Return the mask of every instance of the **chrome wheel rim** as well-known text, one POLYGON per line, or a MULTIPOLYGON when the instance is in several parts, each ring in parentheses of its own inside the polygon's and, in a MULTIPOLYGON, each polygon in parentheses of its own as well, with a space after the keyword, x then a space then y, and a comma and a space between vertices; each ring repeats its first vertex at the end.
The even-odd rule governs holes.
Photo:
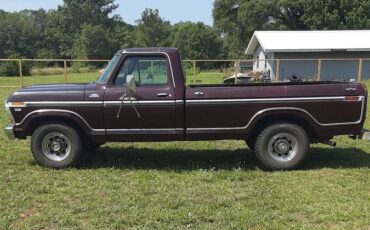
POLYGON ((49 159, 53 161, 62 161, 64 160, 70 155, 71 151, 71 144, 69 139, 63 134, 59 132, 51 132, 44 137, 42 143, 42 151, 45 156, 49 159))
POLYGON ((298 149, 298 142, 296 138, 292 135, 288 133, 281 133, 274 135, 270 140, 268 144, 268 151, 271 157, 278 161, 283 162, 287 162, 291 160, 297 155, 298 149))

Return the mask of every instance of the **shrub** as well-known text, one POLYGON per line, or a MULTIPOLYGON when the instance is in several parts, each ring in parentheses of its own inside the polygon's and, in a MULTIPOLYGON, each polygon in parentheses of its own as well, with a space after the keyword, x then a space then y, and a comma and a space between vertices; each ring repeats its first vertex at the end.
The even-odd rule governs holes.
MULTIPOLYGON (((10 77, 19 76, 19 65, 18 61, 1 61, 0 64, 0 76, 5 76, 10 77)), ((22 74, 25 76, 29 76, 32 66, 30 63, 26 62, 22 62, 22 74)), ((12 55, 7 58, 11 59, 15 59, 20 58, 20 57, 16 55, 12 55)))

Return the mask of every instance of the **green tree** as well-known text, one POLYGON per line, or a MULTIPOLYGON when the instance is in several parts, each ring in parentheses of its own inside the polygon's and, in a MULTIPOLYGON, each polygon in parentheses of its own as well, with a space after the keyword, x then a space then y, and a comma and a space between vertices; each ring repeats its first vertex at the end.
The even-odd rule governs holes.
POLYGON ((249 0, 245 1, 237 0, 216 0, 214 3, 213 14, 214 22, 214 26, 224 40, 224 46, 228 54, 228 58, 239 58, 243 56, 249 40, 255 30, 260 29, 268 28, 269 24, 271 20, 270 15, 271 15, 270 8, 270 0, 265 0, 255 1, 249 0))
POLYGON ((288 0, 275 0, 268 3, 269 8, 268 12, 270 19, 269 23, 272 27, 270 28, 279 29, 287 30, 285 29, 294 30, 306 30, 307 26, 302 17, 303 17, 305 11, 304 6, 305 3, 310 2, 306 0, 294 0, 296 1, 288 0))
POLYGON ((110 58, 112 54, 111 53, 112 48, 110 43, 109 38, 104 29, 103 25, 97 25, 95 26, 86 24, 82 26, 82 30, 79 37, 76 40, 74 44, 74 54, 73 56, 78 58, 85 59, 101 59, 110 58))
POLYGON ((111 46, 113 49, 113 51, 117 51, 118 49, 125 48, 131 48, 135 46, 135 43, 134 26, 125 23, 121 21, 116 21, 115 24, 110 32, 109 41, 110 39, 111 46))
POLYGON ((9 13, 0 10, 0 57, 7 57, 14 54, 25 56, 30 58, 34 57, 37 50, 42 48, 44 44, 44 24, 46 17, 46 12, 42 10, 33 11, 29 10, 19 12, 9 13))
POLYGON ((73 57, 73 45, 78 38, 82 29, 83 25, 89 24, 94 26, 98 25, 102 25, 106 28, 110 28, 114 21, 120 20, 118 16, 109 16, 119 5, 114 4, 114 0, 64 0, 64 5, 59 6, 57 10, 53 11, 48 14, 46 32, 49 48, 63 57, 73 57))
POLYGON ((136 28, 136 45, 142 47, 154 47, 167 46, 169 45, 168 36, 170 35, 171 27, 170 22, 165 20, 160 17, 158 10, 149 9, 145 9, 145 11, 141 15, 141 19, 136 21, 138 24, 136 28))
POLYGON ((173 26, 170 38, 171 42, 171 46, 179 48, 183 58, 190 59, 215 59, 220 58, 222 47, 222 42, 217 33, 213 28, 204 24, 200 22, 196 23, 188 22, 181 22, 173 26))
POLYGON ((319 0, 310 0, 304 4, 304 14, 303 19, 309 29, 325 30, 334 29, 370 29, 370 1, 366 0, 325 0, 327 1, 319 0))
POLYGON ((224 39, 224 44, 230 58, 238 58, 242 57, 252 35, 257 30, 295 29, 306 29, 306 26, 302 20, 302 18, 304 11, 303 6, 304 0, 261 0, 257 1, 251 0, 247 0, 243 1, 239 0, 216 0, 214 3, 213 15, 215 28, 224 39))

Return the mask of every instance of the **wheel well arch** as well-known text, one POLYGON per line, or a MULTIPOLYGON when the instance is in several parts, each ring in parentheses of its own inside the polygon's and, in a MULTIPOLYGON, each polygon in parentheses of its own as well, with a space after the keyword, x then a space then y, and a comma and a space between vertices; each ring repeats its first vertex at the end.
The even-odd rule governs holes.
POLYGON ((308 136, 311 140, 316 138, 318 136, 317 131, 314 126, 315 125, 313 120, 307 116, 303 114, 299 114, 283 112, 267 114, 259 117, 254 123, 251 130, 250 138, 257 138, 258 134, 264 129, 269 126, 278 123, 292 123, 301 127, 306 131, 308 136))
POLYGON ((75 118, 69 116, 57 115, 45 115, 41 116, 36 116, 30 119, 29 120, 25 130, 27 135, 31 136, 36 129, 42 125, 48 123, 62 123, 70 126, 75 129, 79 133, 87 137, 89 135, 88 133, 88 129, 85 125, 81 125, 81 123, 75 118))

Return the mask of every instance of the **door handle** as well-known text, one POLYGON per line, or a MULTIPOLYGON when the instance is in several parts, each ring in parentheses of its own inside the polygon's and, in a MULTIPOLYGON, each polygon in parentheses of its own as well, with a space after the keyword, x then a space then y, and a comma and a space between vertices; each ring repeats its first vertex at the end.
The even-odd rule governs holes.
POLYGON ((204 96, 204 92, 194 92, 194 95, 199 96, 204 96))
POLYGON ((158 92, 157 97, 166 97, 170 94, 166 93, 159 93, 158 92))

